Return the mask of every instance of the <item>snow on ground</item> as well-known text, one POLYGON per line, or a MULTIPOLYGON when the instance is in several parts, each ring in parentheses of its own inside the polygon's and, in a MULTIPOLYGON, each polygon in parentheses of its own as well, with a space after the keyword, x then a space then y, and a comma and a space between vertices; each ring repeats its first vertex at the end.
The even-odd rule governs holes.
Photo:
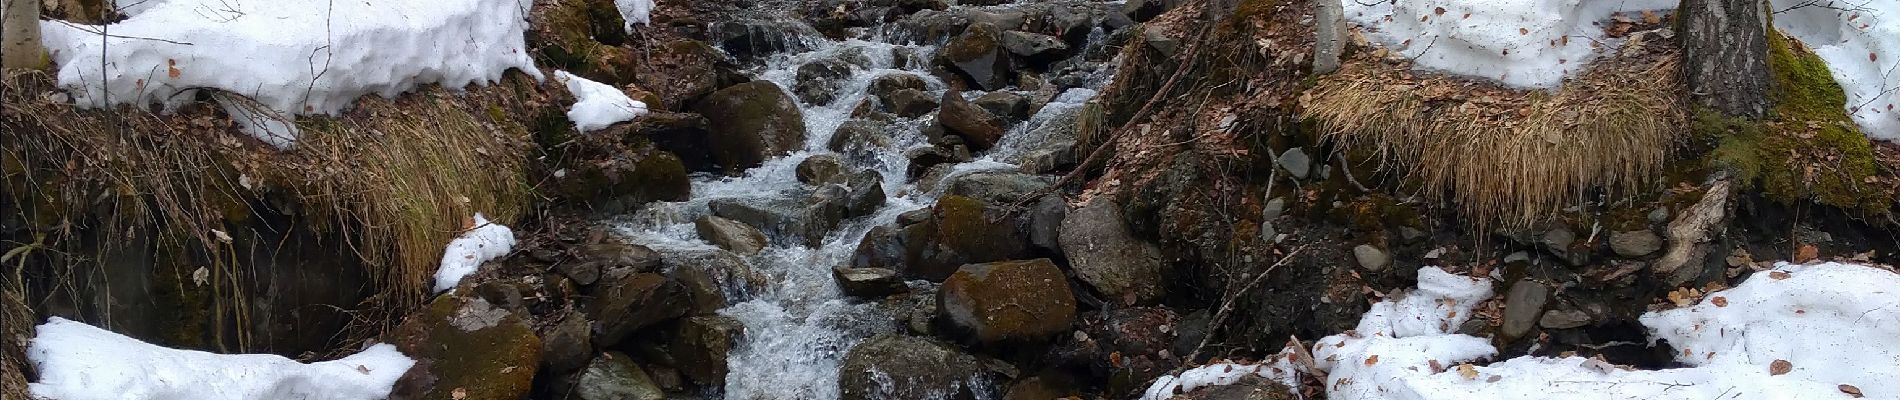
MULTIPOLYGON (((1492 79, 1514 87, 1550 88, 1560 85, 1566 76, 1585 67, 1594 56, 1593 42, 1606 39, 1598 23, 1616 12, 1673 9, 1679 0, 1424 0, 1368 1, 1340 0, 1343 4, 1346 19, 1361 26, 1368 40, 1414 60, 1417 68, 1492 79)), ((1596 43, 1603 48, 1615 48, 1607 43, 1596 43)))
POLYGON ((567 89, 576 96, 577 101, 567 113, 568 119, 573 122, 578 130, 584 132, 602 129, 615 123, 629 121, 648 112, 647 104, 631 99, 622 91, 609 85, 585 79, 564 71, 555 71, 555 78, 565 84, 567 89))
POLYGON ((161 347, 78 322, 56 317, 37 327, 37 336, 32 341, 26 354, 38 372, 40 381, 28 384, 31 395, 51 400, 248 400, 261 399, 372 400, 386 398, 394 384, 415 362, 388 344, 377 344, 351 356, 332 361, 303 364, 280 356, 265 354, 242 354, 226 355, 161 347))
POLYGON ((511 228, 488 221, 483 215, 478 213, 473 216, 474 227, 464 232, 446 246, 439 268, 435 275, 434 292, 441 292, 454 288, 464 277, 474 274, 482 264, 507 254, 515 243, 515 238, 511 228))
POLYGON ((134 6, 131 18, 106 26, 79 25, 61 21, 42 21, 43 40, 59 65, 58 80, 79 105, 93 107, 123 104, 176 106, 193 98, 182 94, 199 88, 217 89, 249 97, 269 109, 291 114, 336 113, 364 94, 393 96, 422 84, 437 83, 453 88, 499 80, 507 69, 516 68, 539 77, 525 46, 526 2, 511 0, 369 0, 365 1, 167 0, 134 6))
MULTIPOLYGON (((1850 398, 1853 391, 1871 398, 1900 399, 1900 389, 1890 385, 1900 381, 1900 274, 1874 267, 1834 263, 1802 265, 1782 264, 1772 271, 1758 272, 1736 288, 1710 293, 1694 306, 1645 314, 1640 319, 1656 339, 1667 340, 1678 352, 1675 360, 1692 367, 1658 370, 1633 370, 1588 358, 1521 357, 1481 366, 1464 364, 1497 354, 1487 339, 1450 333, 1468 317, 1472 306, 1492 293, 1489 281, 1458 277, 1430 267, 1419 270, 1420 289, 1373 306, 1355 330, 1321 339, 1311 348, 1317 372, 1324 373, 1328 398, 1347 400, 1476 399, 1564 398, 1569 399, 1801 399, 1850 398)), ((1162 399, 1172 394, 1172 382, 1187 381, 1191 373, 1159 379, 1143 399, 1162 399)), ((1293 379, 1285 368, 1258 368, 1258 375, 1284 382, 1293 379)), ((1220 375, 1199 385, 1230 383, 1235 379, 1220 375)))
POLYGON ((616 7, 622 16, 625 23, 625 30, 632 31, 633 25, 638 24, 644 25, 650 23, 651 12, 655 7, 654 0, 615 0, 616 7))
POLYGON ((1848 110, 1863 132, 1873 138, 1900 142, 1900 0, 1773 0, 1774 24, 1779 28, 1813 48, 1816 54, 1826 61, 1834 77, 1846 92, 1848 110))

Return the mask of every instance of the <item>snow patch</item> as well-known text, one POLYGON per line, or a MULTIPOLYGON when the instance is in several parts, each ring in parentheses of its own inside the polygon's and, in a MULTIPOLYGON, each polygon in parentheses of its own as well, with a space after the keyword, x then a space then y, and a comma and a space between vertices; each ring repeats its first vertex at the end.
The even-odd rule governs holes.
POLYGON ((515 243, 515 238, 511 228, 488 221, 482 214, 478 213, 473 216, 474 227, 450 242, 445 249, 439 268, 435 275, 434 292, 441 292, 454 288, 463 278, 476 272, 482 264, 507 254, 515 243))
MULTIPOLYGON (((1868 398, 1900 398, 1900 390, 1886 383, 1900 381, 1900 274, 1876 267, 1835 263, 1802 266, 1780 263, 1773 271, 1757 273, 1735 288, 1709 293, 1695 306, 1644 314, 1640 319, 1655 339, 1666 340, 1677 350, 1676 361, 1692 367, 1658 370, 1634 370, 1589 358, 1519 357, 1483 366, 1461 365, 1497 354, 1487 339, 1450 333, 1468 317, 1472 306, 1491 295, 1490 282, 1451 275, 1433 267, 1419 270, 1420 289, 1373 305, 1355 330, 1321 339, 1312 346, 1315 372, 1324 373, 1328 398, 1350 400, 1482 399, 1564 398, 1569 399, 1738 399, 1851 398, 1845 390, 1857 390, 1868 398)), ((1297 369, 1280 367, 1239 369, 1215 365, 1156 380, 1143 399, 1162 399, 1203 386, 1231 383, 1246 372, 1283 382, 1297 382, 1297 369)), ((1275 358, 1286 361, 1293 353, 1290 349, 1275 358)))
POLYGON ((216 99, 221 108, 229 115, 240 131, 280 150, 287 150, 293 147, 300 133, 292 121, 292 116, 263 107, 255 102, 243 97, 221 93, 216 99))
POLYGON ((634 25, 639 24, 643 25, 650 24, 651 18, 651 11, 655 8, 655 4, 653 0, 615 0, 616 7, 622 16, 625 23, 624 28, 628 31, 632 31, 634 25))
POLYGON ((1776 27, 1813 48, 1814 52, 1827 63, 1832 75, 1845 91, 1848 112, 1864 133, 1871 137, 1900 143, 1900 76, 1900 1, 1883 0, 1823 1, 1801 0, 1772 0, 1776 27))
POLYGON ((507 69, 519 69, 539 79, 524 42, 528 2, 512 0, 394 0, 360 1, 169 0, 143 3, 130 9, 132 17, 108 26, 79 25, 61 21, 42 21, 43 40, 59 65, 58 80, 80 106, 103 107, 122 104, 178 106, 194 98, 184 93, 205 87, 249 97, 269 109, 289 114, 336 113, 361 96, 375 93, 389 98, 423 84, 438 83, 451 88, 500 80, 507 69))
POLYGON ((1614 43, 1608 43, 1598 23, 1619 12, 1672 9, 1678 5, 1678 0, 1429 0, 1363 1, 1342 0, 1346 19, 1363 27, 1368 40, 1414 60, 1416 68, 1491 79, 1513 87, 1547 88, 1559 86, 1567 75, 1582 69, 1597 55, 1594 47, 1615 48, 1614 43))
POLYGON ((624 92, 609 85, 585 79, 565 71, 555 71, 555 78, 564 83, 567 89, 576 96, 577 101, 567 113, 568 119, 573 122, 578 130, 584 132, 602 129, 615 123, 629 121, 647 113, 648 109, 645 103, 631 99, 624 92))
POLYGON ((55 317, 37 327, 37 337, 31 341, 27 356, 40 374, 40 381, 28 384, 31 395, 52 400, 242 400, 265 399, 370 400, 387 398, 394 384, 415 362, 388 344, 376 344, 343 359, 305 364, 281 356, 266 354, 217 354, 160 347, 82 323, 55 317))

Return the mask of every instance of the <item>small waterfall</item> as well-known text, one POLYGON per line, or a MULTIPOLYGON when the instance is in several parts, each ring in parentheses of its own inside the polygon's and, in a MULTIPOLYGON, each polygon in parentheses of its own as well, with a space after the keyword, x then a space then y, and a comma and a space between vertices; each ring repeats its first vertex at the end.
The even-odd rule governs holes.
MULTIPOLYGON (((839 366, 845 353, 856 343, 875 334, 899 330, 894 317, 873 304, 856 302, 842 294, 832 278, 831 267, 847 262, 862 238, 872 228, 894 222, 900 214, 932 205, 938 193, 920 190, 906 179, 904 150, 930 145, 923 129, 934 123, 932 114, 910 119, 899 118, 886 126, 893 146, 870 157, 844 157, 848 171, 869 170, 881 175, 888 200, 875 214, 846 220, 815 247, 780 239, 759 254, 742 258, 769 282, 763 289, 741 294, 721 313, 743 323, 747 334, 729 356, 730 373, 722 393, 711 394, 728 399, 773 399, 826 400, 839 398, 839 366)), ((891 43, 880 32, 837 42, 806 34, 790 38, 792 51, 766 56, 752 74, 795 94, 800 66, 826 60, 849 60, 849 77, 841 79, 828 104, 807 104, 798 99, 809 132, 804 148, 735 176, 701 176, 693 180, 691 200, 655 203, 615 221, 617 233, 660 251, 712 251, 718 248, 699 238, 692 221, 709 213, 708 203, 728 198, 760 204, 799 199, 810 192, 795 177, 795 166, 811 156, 833 152, 826 148, 835 131, 850 118, 855 107, 869 95, 868 88, 878 76, 905 72, 923 78, 932 96, 942 96, 948 86, 929 72, 927 63, 937 46, 891 43)), ((973 171, 1014 169, 1022 153, 1043 144, 1054 129, 1072 129, 1075 112, 1108 79, 1101 67, 1085 88, 1072 88, 1049 102, 1028 121, 1012 127, 998 147, 974 161, 958 165, 944 180, 973 171)))

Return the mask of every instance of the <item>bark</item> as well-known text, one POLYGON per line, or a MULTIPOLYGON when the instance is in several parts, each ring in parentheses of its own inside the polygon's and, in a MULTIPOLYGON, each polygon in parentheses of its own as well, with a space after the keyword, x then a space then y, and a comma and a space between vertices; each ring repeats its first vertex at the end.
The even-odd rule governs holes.
POLYGON ((44 69, 49 62, 40 40, 39 19, 41 5, 39 0, 4 0, 4 7, 0 7, 0 68, 9 70, 16 69, 44 69))
POLYGON ((1763 12, 1763 0, 1683 0, 1678 13, 1681 30, 1684 75, 1692 100, 1696 103, 1733 116, 1761 118, 1772 106, 1769 94, 1771 82, 1767 61, 1767 15, 1763 12))

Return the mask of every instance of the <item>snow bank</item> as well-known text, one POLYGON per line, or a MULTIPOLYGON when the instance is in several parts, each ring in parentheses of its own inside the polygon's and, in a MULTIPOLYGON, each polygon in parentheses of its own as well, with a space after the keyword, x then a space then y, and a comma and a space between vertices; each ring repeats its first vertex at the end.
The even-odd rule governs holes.
POLYGON ((439 268, 435 275, 434 292, 441 292, 454 288, 463 278, 476 272, 481 264, 507 254, 515 243, 515 238, 511 229, 503 225, 492 223, 478 213, 473 216, 474 228, 464 232, 446 246, 439 268))
POLYGON ((615 123, 629 121, 648 112, 647 104, 631 99, 622 91, 609 85, 585 79, 564 71, 555 71, 555 78, 565 84, 567 89, 576 96, 577 101, 567 113, 568 119, 573 122, 578 130, 584 132, 602 129, 615 123))
POLYGON ((38 371, 40 380, 28 385, 32 395, 52 400, 244 400, 265 399, 370 400, 387 398, 394 383, 415 363, 389 344, 377 344, 347 358, 331 361, 303 364, 280 356, 265 354, 225 355, 160 347, 82 323, 55 317, 37 327, 37 337, 31 341, 27 355, 38 371))
POLYGON ((1848 111, 1862 131, 1872 138, 1900 142, 1900 97, 1900 1, 1884 0, 1829 1, 1793 0, 1773 0, 1775 26, 1806 44, 1826 62, 1833 76, 1846 92, 1848 111))
POLYGON ((393 96, 422 84, 439 83, 450 88, 498 80, 508 68, 516 68, 539 77, 524 43, 528 2, 512 0, 381 0, 363 1, 169 0, 136 6, 130 18, 103 28, 110 36, 101 38, 101 26, 76 25, 61 21, 42 21, 43 40, 59 65, 59 84, 71 92, 77 104, 94 107, 122 104, 175 106, 192 98, 181 94, 198 88, 214 88, 246 96, 271 109, 294 114, 335 113, 367 93, 393 96))
MULTIPOLYGON (((1678 0, 1429 0, 1363 1, 1342 0, 1346 18, 1364 28, 1368 40, 1416 61, 1416 68, 1496 80, 1510 86, 1544 88, 1558 86, 1568 74, 1581 70, 1595 55, 1594 42, 1606 40, 1598 23, 1618 12, 1669 9, 1677 7, 1678 0)), ((1609 43, 1595 43, 1604 48, 1615 48, 1609 43)))
POLYGON ((633 25, 638 24, 645 25, 650 23, 651 12, 655 7, 654 0, 615 0, 616 7, 622 16, 625 23, 625 30, 632 31, 633 25))

